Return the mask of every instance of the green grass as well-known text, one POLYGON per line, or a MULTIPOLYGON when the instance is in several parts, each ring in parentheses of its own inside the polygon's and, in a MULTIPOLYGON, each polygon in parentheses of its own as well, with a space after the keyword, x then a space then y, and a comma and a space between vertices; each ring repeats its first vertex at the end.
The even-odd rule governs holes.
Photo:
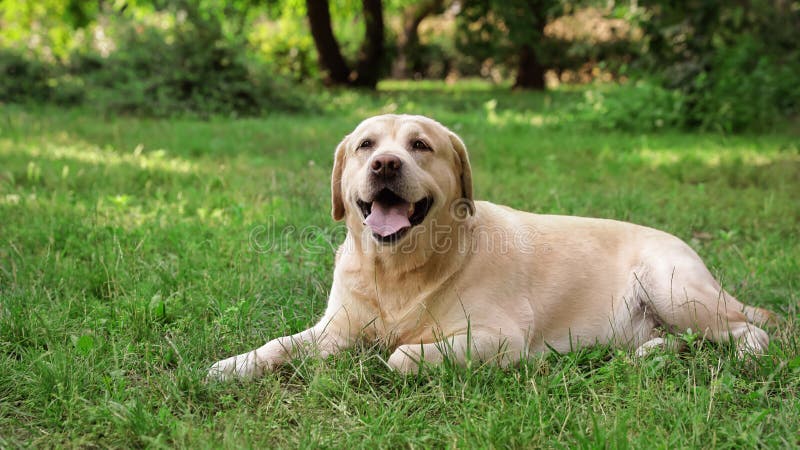
POLYGON ((361 447, 635 447, 800 447, 800 348, 797 319, 800 282, 800 138, 790 130, 767 135, 730 136, 666 131, 644 134, 596 130, 569 115, 581 92, 511 93, 481 85, 388 84, 377 94, 342 92, 323 95, 324 113, 299 116, 277 114, 258 119, 162 120, 99 117, 87 111, 5 106, 0 113, 0 447, 361 447), (472 155, 476 197, 531 211, 617 218, 660 228, 689 241, 727 288, 745 302, 770 308, 784 317, 765 357, 739 362, 727 348, 681 336, 692 343, 685 354, 663 353, 639 362, 624 352, 601 348, 535 358, 511 369, 442 367, 406 378, 387 370, 385 350, 368 346, 323 360, 305 359, 253 383, 204 384, 202 378, 212 362, 308 327, 323 312, 332 272, 332 249, 343 237, 342 227, 329 218, 329 176, 335 144, 365 116, 391 111, 430 114, 462 135, 472 155))

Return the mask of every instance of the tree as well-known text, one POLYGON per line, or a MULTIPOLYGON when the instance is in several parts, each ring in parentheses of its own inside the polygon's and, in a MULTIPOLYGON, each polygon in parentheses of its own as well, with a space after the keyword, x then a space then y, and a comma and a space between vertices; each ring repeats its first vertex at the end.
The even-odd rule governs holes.
POLYGON ((542 45, 545 39, 544 30, 549 20, 561 13, 563 8, 561 0, 465 0, 460 29, 460 47, 466 53, 474 53, 478 59, 485 60, 498 57, 513 61, 516 67, 515 88, 543 90, 545 86, 545 73, 547 66, 542 58, 542 45))
POLYGON ((541 90, 545 90, 545 73, 546 69, 541 60, 540 46, 544 38, 544 29, 552 12, 558 5, 558 1, 546 0, 511 1, 512 6, 510 14, 503 15, 509 27, 509 32, 516 47, 517 57, 517 71, 514 88, 519 88, 541 90))
POLYGON ((402 19, 402 29, 400 33, 397 37, 397 56, 394 62, 392 73, 393 78, 410 78, 413 74, 417 61, 414 61, 414 55, 419 52, 419 38, 418 29, 420 24, 427 16, 441 12, 445 5, 445 0, 423 0, 418 2, 410 4, 404 8, 401 15, 402 19))
POLYGON ((365 34, 354 69, 352 70, 343 56, 338 43, 333 33, 328 0, 306 0, 307 15, 312 35, 319 57, 320 64, 327 73, 327 81, 331 84, 361 87, 374 88, 380 75, 381 63, 384 53, 384 33, 383 10, 381 0, 362 0, 362 4, 365 23, 365 34))

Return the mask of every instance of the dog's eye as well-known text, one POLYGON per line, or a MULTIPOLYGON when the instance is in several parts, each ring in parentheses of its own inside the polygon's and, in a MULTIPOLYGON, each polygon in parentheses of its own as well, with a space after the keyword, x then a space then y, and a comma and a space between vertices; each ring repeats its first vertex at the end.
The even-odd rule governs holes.
POLYGON ((430 146, 428 144, 421 140, 417 139, 418 140, 413 141, 412 146, 413 149, 418 150, 430 151, 432 150, 430 146))
POLYGON ((359 146, 359 148, 370 148, 374 145, 373 144, 372 140, 368 139, 364 139, 359 146))

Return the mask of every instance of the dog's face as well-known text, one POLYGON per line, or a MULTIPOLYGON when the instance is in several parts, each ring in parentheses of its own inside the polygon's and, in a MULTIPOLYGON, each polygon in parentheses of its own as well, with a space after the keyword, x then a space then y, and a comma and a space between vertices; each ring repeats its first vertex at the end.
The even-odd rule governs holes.
POLYGON ((335 220, 345 219, 349 228, 355 232, 369 231, 377 244, 388 245, 399 243, 416 229, 424 229, 434 219, 446 224, 453 220, 453 211, 460 208, 472 211, 472 191, 470 166, 464 145, 456 135, 437 122, 421 116, 395 115, 382 115, 365 120, 340 143, 336 151, 332 180, 332 212, 335 220))

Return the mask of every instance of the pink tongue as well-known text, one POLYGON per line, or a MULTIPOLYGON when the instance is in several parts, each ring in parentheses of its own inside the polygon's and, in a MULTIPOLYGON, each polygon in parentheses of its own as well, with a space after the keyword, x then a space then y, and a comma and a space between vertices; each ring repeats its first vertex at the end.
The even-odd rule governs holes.
POLYGON ((365 223, 371 228, 373 232, 383 237, 393 234, 411 225, 407 215, 410 207, 409 202, 404 202, 390 206, 386 206, 376 201, 372 203, 372 207, 370 215, 366 218, 365 223))

